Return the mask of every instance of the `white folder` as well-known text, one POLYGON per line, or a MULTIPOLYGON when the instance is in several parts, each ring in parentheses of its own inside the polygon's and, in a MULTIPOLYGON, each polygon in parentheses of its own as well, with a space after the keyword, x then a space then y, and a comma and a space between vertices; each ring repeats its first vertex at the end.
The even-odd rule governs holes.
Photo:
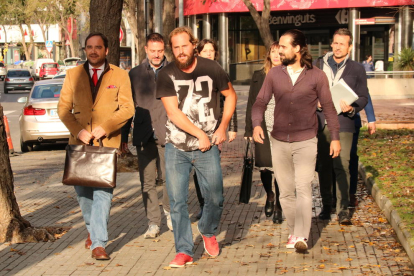
POLYGON ((333 86, 331 88, 332 99, 336 110, 338 115, 343 112, 340 106, 340 101, 343 100, 349 105, 353 103, 359 98, 355 92, 349 87, 343 79, 339 79, 341 80, 338 82, 333 86))

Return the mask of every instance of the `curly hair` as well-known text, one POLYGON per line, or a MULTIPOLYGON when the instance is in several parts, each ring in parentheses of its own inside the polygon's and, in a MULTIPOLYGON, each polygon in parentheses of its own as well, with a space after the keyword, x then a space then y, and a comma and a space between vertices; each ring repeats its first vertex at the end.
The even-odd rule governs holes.
POLYGON ((178 27, 173 30, 169 35, 169 44, 172 49, 172 43, 171 38, 176 35, 183 33, 187 33, 189 36, 189 37, 191 44, 195 45, 198 43, 198 39, 193 35, 192 31, 189 27, 183 26, 182 27, 178 27))

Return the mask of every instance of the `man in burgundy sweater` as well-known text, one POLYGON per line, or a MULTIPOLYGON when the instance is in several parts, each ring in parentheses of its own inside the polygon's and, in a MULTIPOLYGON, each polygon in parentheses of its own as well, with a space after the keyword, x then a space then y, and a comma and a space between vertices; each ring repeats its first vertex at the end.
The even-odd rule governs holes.
POLYGON ((334 159, 338 156, 341 148, 339 140, 339 121, 332 100, 327 77, 324 72, 312 66, 312 58, 308 51, 304 34, 298 30, 288 30, 280 39, 279 53, 283 65, 272 68, 267 75, 252 110, 252 123, 254 128, 253 137, 256 142, 263 143, 264 135, 261 125, 265 108, 273 95, 276 101, 276 107, 274 113, 274 125, 270 138, 272 145, 272 161, 276 178, 280 189, 280 202, 288 224, 289 234, 287 248, 294 248, 299 252, 307 252, 307 240, 310 232, 312 213, 312 192, 311 183, 314 177, 314 173, 317 153, 317 139, 318 123, 316 113, 317 101, 321 103, 329 128, 332 139, 330 147, 330 153, 334 159))

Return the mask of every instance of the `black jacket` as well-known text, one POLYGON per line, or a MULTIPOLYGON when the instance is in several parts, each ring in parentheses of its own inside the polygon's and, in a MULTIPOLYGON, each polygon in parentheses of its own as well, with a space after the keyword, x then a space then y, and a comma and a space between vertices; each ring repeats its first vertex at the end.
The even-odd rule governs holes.
MULTIPOLYGON (((165 124, 167 120, 167 115, 161 100, 157 100, 155 96, 156 84, 156 77, 154 72, 148 61, 144 60, 140 65, 134 68, 129 72, 134 102, 136 110, 135 111, 133 135, 133 146, 142 146, 154 137, 154 131, 155 129, 155 134, 158 139, 158 144, 165 145, 165 135, 166 131, 165 124)), ((163 67, 167 65, 168 61, 164 57, 163 67)))
MULTIPOLYGON (((356 114, 362 110, 366 105, 368 101, 368 96, 369 94, 367 84, 366 72, 361 64, 353 60, 347 59, 344 65, 345 67, 342 73, 341 77, 358 96, 358 100, 351 105, 354 109, 356 114)), ((351 117, 347 114, 341 113, 338 116, 340 127, 340 132, 355 132, 355 121, 354 123, 355 116, 351 117)), ((315 62, 315 66, 325 71, 326 67, 331 71, 332 70, 324 59, 327 58, 318 58, 318 62, 315 62)), ((323 130, 325 119, 323 112, 317 112, 319 124, 323 130)))
MULTIPOLYGON (((263 83, 266 76, 263 70, 258 70, 254 72, 251 82, 246 112, 245 125, 245 132, 244 137, 252 137, 253 133, 251 114, 252 107, 255 102, 263 83)), ((261 126, 264 132, 265 139, 264 140, 264 144, 255 143, 255 165, 258 167, 272 167, 272 162, 270 146, 270 142, 266 126, 265 120, 262 120, 261 126)))

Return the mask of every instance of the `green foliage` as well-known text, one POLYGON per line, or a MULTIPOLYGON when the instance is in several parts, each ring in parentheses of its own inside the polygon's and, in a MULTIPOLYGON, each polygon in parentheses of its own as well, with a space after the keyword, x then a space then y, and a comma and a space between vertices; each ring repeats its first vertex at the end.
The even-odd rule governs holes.
POLYGON ((413 71, 414 69, 414 50, 411 48, 404 48, 406 49, 402 49, 400 53, 397 55, 396 60, 398 66, 400 70, 405 71, 413 71))

